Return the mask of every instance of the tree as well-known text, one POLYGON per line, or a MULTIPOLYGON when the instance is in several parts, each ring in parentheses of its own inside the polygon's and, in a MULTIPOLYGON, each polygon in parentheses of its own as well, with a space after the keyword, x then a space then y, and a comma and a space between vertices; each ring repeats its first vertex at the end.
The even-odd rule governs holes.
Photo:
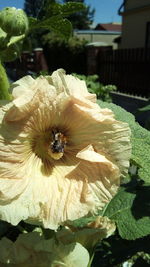
MULTIPOLYGON (((41 20, 45 18, 46 10, 47 12, 47 7, 51 5, 57 1, 54 0, 25 0, 24 6, 24 10, 29 17, 39 18, 37 19, 40 20, 41 20)), ((43 29, 39 28, 38 31, 36 31, 30 34, 30 38, 26 39, 27 45, 27 49, 28 51, 28 47, 38 47, 42 46, 41 40, 41 36, 46 32, 48 31, 47 29, 43 29)), ((50 13, 49 11, 49 15, 50 17, 50 13)))
POLYGON ((38 15, 40 11, 41 7, 42 7, 45 0, 35 0, 37 1, 33 0, 25 0, 24 6, 24 10, 28 16, 37 17, 38 17, 38 15))
MULTIPOLYGON (((24 10, 28 16, 30 16, 41 19, 44 17, 47 10, 49 11, 49 16, 51 12, 51 9, 47 7, 53 6, 52 5, 52 4, 57 3, 64 3, 73 2, 85 4, 83 3, 86 1, 82 0, 60 0, 62 1, 54 0, 25 0, 24 6, 24 10)), ((68 16, 68 18, 71 22, 74 29, 89 29, 91 24, 92 24, 95 11, 95 9, 91 9, 91 7, 89 6, 85 6, 85 9, 79 12, 77 12, 68 16)))
MULTIPOLYGON (((83 10, 79 12, 77 12, 69 16, 68 18, 71 22, 74 29, 89 29, 91 24, 92 24, 95 11, 95 9, 91 9, 91 7, 89 6, 85 6, 87 7, 83 10)), ((64 3, 71 2, 79 2, 84 4, 85 1, 83 0, 63 0, 64 3)))
POLYGON ((31 16, 37 18, 37 17, 39 18, 43 17, 45 12, 44 13, 45 8, 49 3, 49 5, 56 2, 54 1, 56 0, 25 0, 24 6, 24 10, 28 16, 31 16))

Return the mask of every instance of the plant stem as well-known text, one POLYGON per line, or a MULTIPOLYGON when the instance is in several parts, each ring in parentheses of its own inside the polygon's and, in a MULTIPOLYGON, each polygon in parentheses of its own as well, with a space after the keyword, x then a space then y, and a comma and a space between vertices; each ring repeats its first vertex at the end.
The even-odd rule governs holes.
POLYGON ((7 75, 5 69, 2 64, 0 60, 0 99, 3 100, 10 100, 11 98, 8 90, 10 86, 7 75))
POLYGON ((91 267, 92 262, 94 257, 94 252, 91 257, 87 267, 91 267))

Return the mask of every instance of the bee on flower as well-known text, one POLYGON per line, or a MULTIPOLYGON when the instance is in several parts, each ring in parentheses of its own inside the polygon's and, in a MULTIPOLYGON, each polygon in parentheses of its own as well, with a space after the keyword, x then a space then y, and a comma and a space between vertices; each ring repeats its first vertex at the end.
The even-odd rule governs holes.
POLYGON ((84 81, 79 80, 71 75, 66 75, 62 69, 56 71, 50 76, 41 76, 34 80, 30 75, 25 77, 12 84, 12 88, 13 102, 5 103, 0 107, 0 117, 1 121, 0 136, 0 219, 7 221, 16 226, 22 220, 36 224, 42 224, 45 228, 56 229, 67 220, 73 220, 89 214, 96 214, 97 210, 102 209, 112 198, 116 193, 120 184, 120 178, 126 174, 128 170, 131 151, 130 138, 130 130, 128 124, 115 120, 112 110, 100 108, 96 101, 96 96, 88 92, 84 81))

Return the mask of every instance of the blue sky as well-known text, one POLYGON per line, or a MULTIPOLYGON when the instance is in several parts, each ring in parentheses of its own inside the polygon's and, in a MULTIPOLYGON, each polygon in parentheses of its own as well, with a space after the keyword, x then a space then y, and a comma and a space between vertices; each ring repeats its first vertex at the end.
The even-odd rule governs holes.
MULTIPOLYGON (((117 13, 118 9, 121 5, 123 1, 124 0, 85 0, 85 4, 91 5, 92 8, 95 8, 95 15, 94 19, 95 23, 99 23, 116 22, 121 22, 121 16, 118 16, 117 13)), ((17 8, 23 8, 24 4, 24 0, 0 0, 0 9, 1 9, 7 6, 14 6, 17 8)))
POLYGON ((117 22, 121 22, 121 16, 118 15, 117 12, 119 8, 123 2, 123 0, 85 0, 85 3, 89 5, 94 8, 95 8, 95 16, 94 20, 96 23, 100 23, 117 22))

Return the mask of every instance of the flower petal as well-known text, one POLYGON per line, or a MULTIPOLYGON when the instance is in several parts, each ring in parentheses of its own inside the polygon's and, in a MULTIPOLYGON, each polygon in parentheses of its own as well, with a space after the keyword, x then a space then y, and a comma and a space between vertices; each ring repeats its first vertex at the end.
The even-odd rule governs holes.
POLYGON ((33 88, 35 89, 37 88, 33 86, 37 83, 36 82, 31 76, 28 75, 18 80, 11 85, 11 90, 13 90, 12 93, 13 98, 15 99, 21 96, 27 92, 29 93, 29 92, 33 90, 33 88))
MULTIPOLYGON (((108 237, 112 235, 116 229, 115 223, 109 219, 110 218, 100 216, 96 216, 96 217, 91 218, 91 222, 83 224, 85 225, 76 227, 74 222, 70 221, 69 221, 65 223, 66 229, 63 229, 57 233, 57 238, 63 242, 65 242, 70 239, 70 240, 74 238, 74 242, 78 242, 85 247, 88 251, 92 251, 93 249, 96 245, 98 243, 103 239, 108 237)), ((82 218, 82 225, 83 223, 84 222, 82 218)), ((87 217, 85 220, 86 221, 87 217)))
POLYGON ((114 115, 109 109, 101 109, 97 104, 90 100, 92 95, 88 93, 84 83, 73 77, 65 75, 66 74, 59 70, 48 77, 40 77, 35 80, 28 77, 16 82, 14 86, 14 101, 0 108, 0 218, 16 225, 22 220, 26 220, 31 223, 40 224, 47 228, 56 229, 67 220, 73 220, 97 211, 110 201, 117 191, 120 183, 121 176, 127 173, 131 151, 130 142, 130 131, 128 125, 115 120, 114 115), (65 138, 65 146, 60 158, 54 159, 49 152, 57 142, 61 144, 62 140, 56 140, 55 131, 65 138))
POLYGON ((54 85, 60 93, 60 90, 64 90, 66 93, 67 94, 79 99, 84 98, 88 99, 91 101, 96 102, 96 95, 94 94, 89 93, 86 86, 85 81, 81 80, 78 79, 78 78, 71 75, 66 75, 64 70, 63 69, 59 69, 59 70, 53 72, 51 78, 54 85))
POLYGON ((31 232, 33 233, 21 234, 18 238, 14 243, 7 238, 3 238, 0 242, 0 262, 3 267, 8 266, 25 267, 29 266, 36 267, 47 267, 51 266, 56 267, 56 266, 77 267, 87 267, 89 260, 89 256, 88 252, 81 244, 77 243, 63 244, 59 243, 52 239, 45 240, 43 236, 36 232, 31 232))
POLYGON ((95 152, 93 147, 90 145, 88 146, 79 152, 77 153, 76 157, 87 161, 93 162, 102 163, 112 166, 112 162, 111 162, 108 160, 107 160, 105 156, 101 155, 100 154, 95 152))
POLYGON ((7 113, 5 117, 6 121, 17 121, 22 119, 28 116, 37 108, 38 108, 40 102, 41 102, 47 101, 46 95, 52 102, 56 96, 56 92, 55 88, 48 83, 47 79, 41 76, 35 80, 29 76, 27 76, 12 84, 13 90, 13 97, 14 95, 13 105, 7 113))

